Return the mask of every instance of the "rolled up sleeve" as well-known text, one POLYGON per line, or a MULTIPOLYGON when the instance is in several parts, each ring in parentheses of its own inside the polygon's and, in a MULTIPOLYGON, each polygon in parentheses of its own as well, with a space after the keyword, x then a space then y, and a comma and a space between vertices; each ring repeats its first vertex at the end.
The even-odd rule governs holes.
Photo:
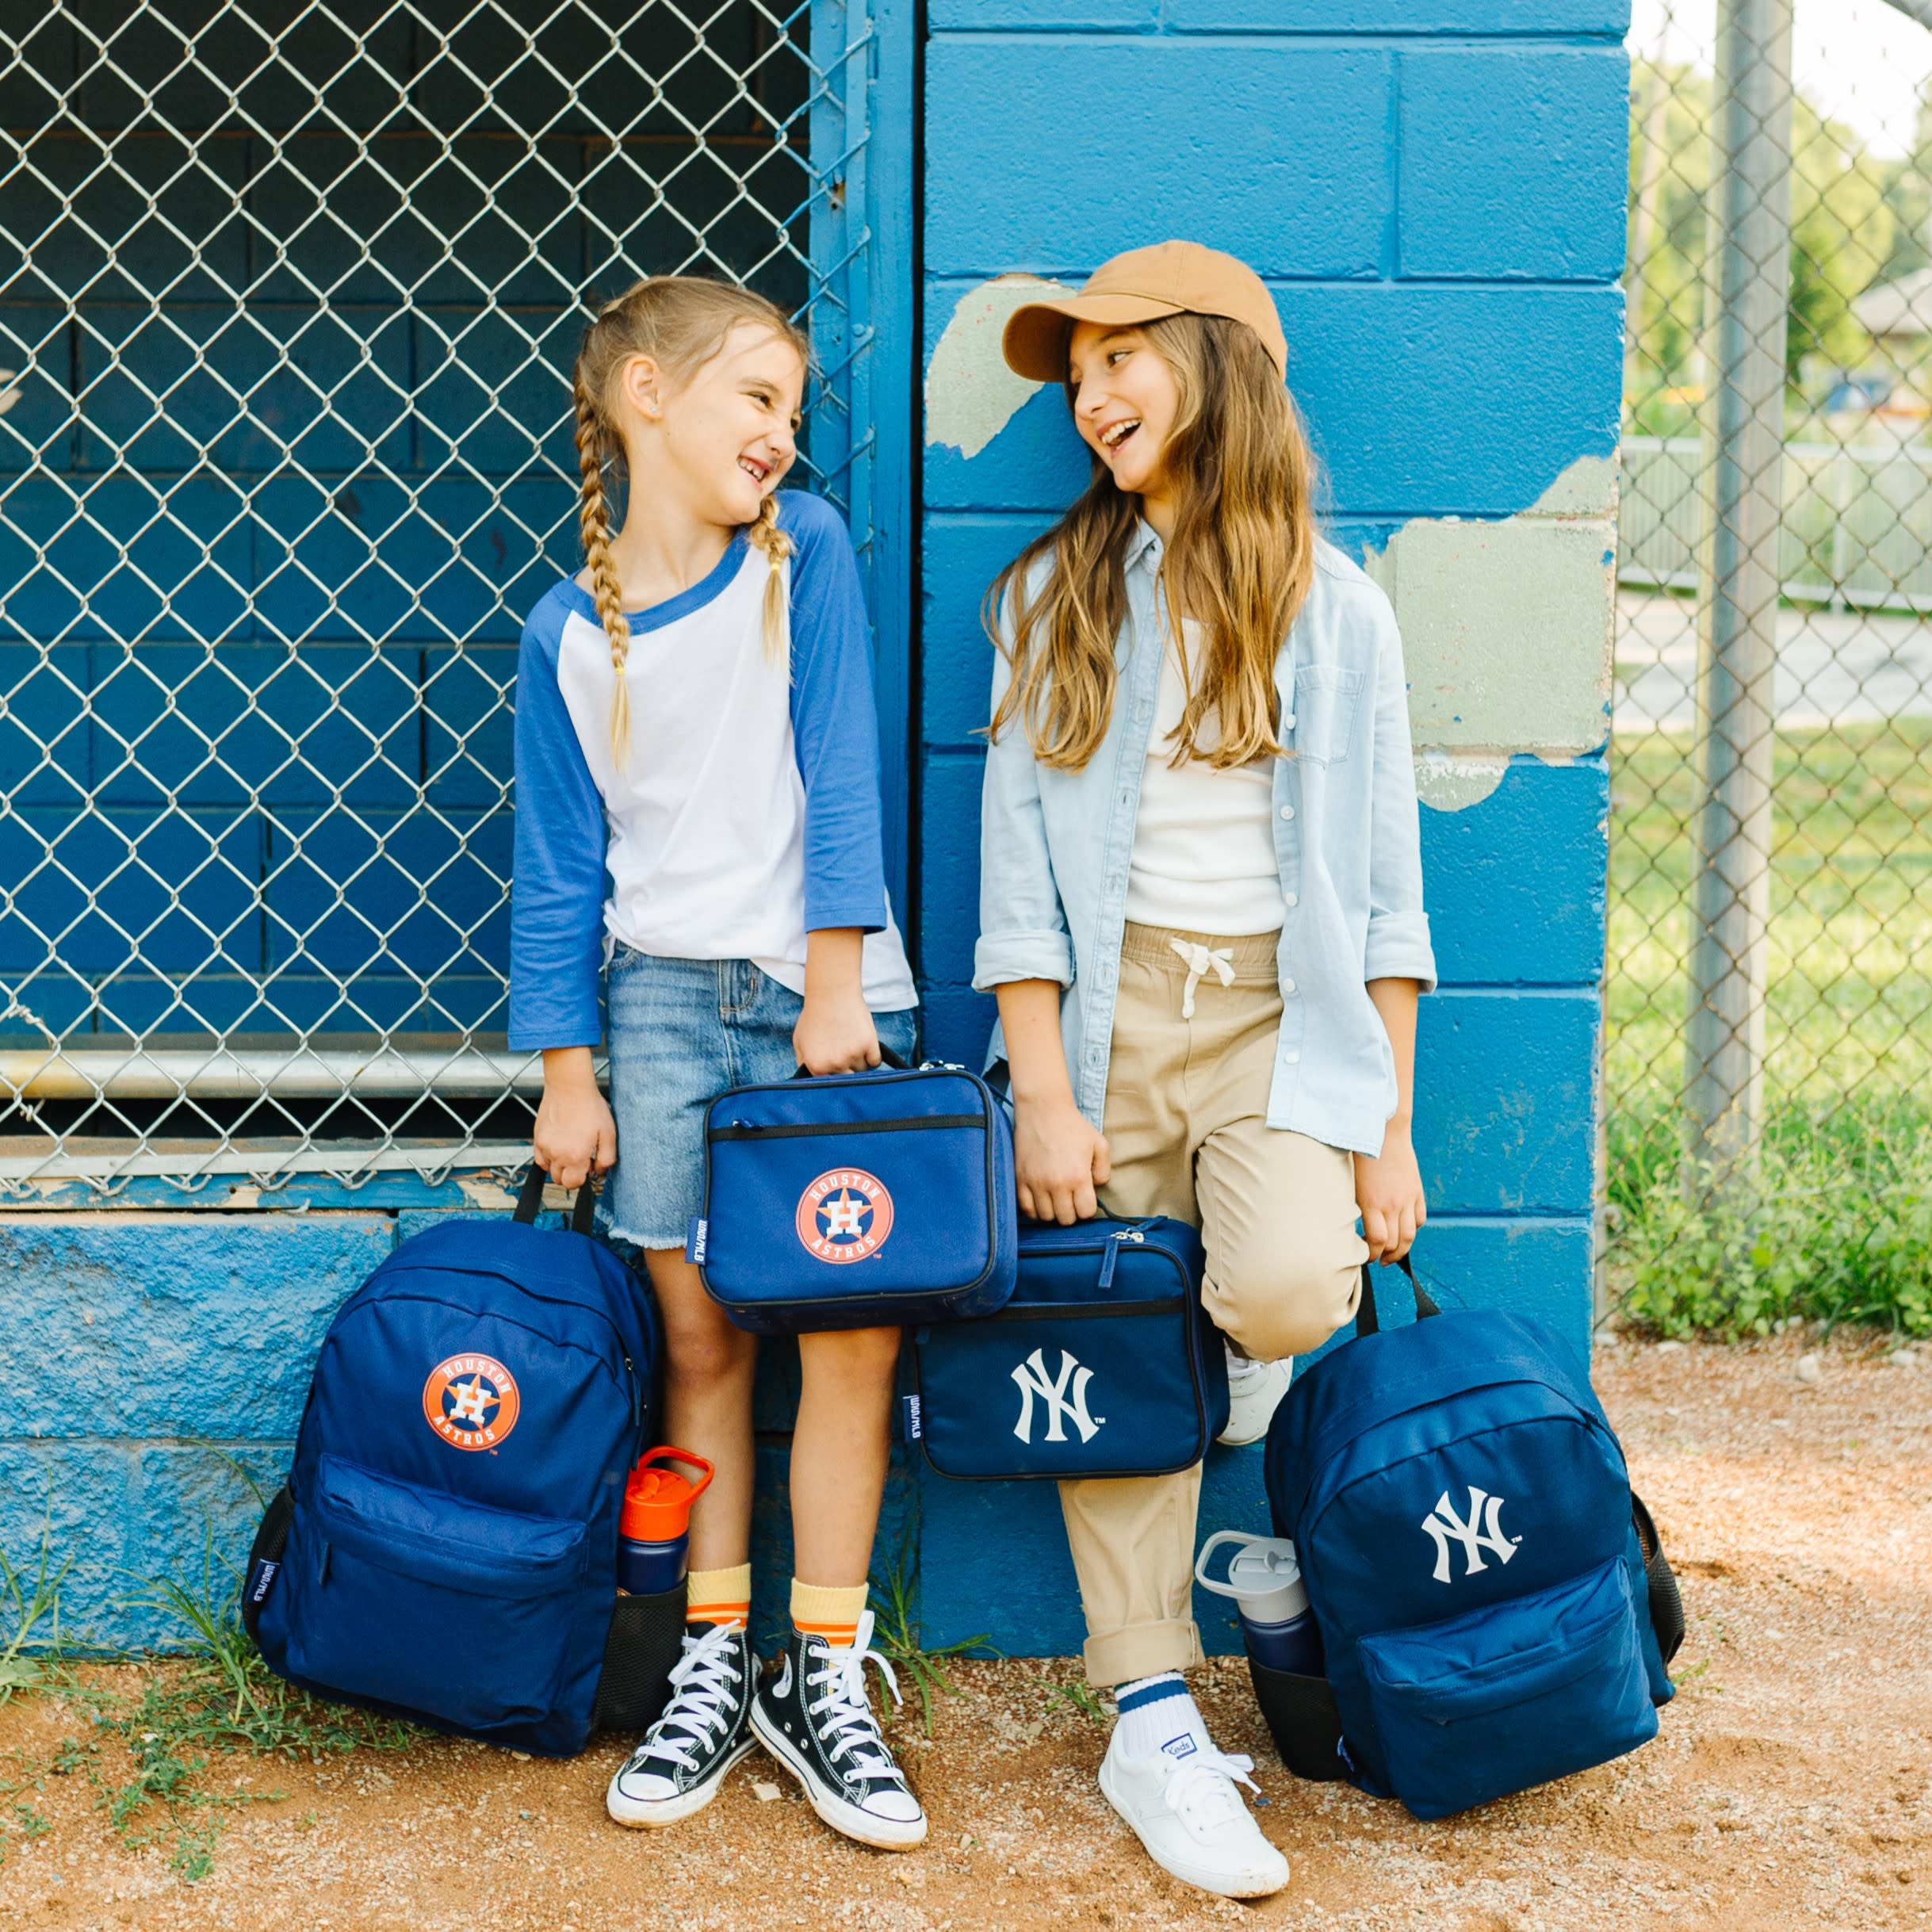
POLYGON ((1423 898, 1417 802, 1409 721, 1407 687, 1402 644, 1392 610, 1385 606, 1379 627, 1369 877, 1370 909, 1364 955, 1364 979, 1412 978, 1429 992, 1437 984, 1437 967, 1423 898))
MULTIPOLYGON (((1052 870, 1039 787, 1039 772, 1022 723, 1016 720, 989 746, 982 783, 980 934, 975 949, 973 987, 984 993, 1006 983, 1039 978, 1069 986, 1075 977, 1073 951, 1063 907, 1052 870)), ((1011 679, 1011 665, 1006 652, 995 651, 991 706, 996 714, 1011 679)))

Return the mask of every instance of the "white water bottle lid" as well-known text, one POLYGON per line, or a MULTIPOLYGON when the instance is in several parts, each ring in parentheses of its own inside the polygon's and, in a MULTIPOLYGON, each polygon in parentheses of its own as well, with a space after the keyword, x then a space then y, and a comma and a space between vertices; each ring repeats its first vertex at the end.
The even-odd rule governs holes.
POLYGON ((1245 1621, 1272 1626, 1289 1621, 1308 1609, 1308 1598, 1292 1543, 1284 1539, 1264 1537, 1237 1531, 1222 1531, 1210 1537, 1201 1550, 1196 1569, 1196 1580, 1211 1592, 1236 1599, 1245 1621), (1204 1574, 1211 1553, 1223 1543, 1241 1546, 1230 1564, 1226 1583, 1211 1579, 1204 1574))

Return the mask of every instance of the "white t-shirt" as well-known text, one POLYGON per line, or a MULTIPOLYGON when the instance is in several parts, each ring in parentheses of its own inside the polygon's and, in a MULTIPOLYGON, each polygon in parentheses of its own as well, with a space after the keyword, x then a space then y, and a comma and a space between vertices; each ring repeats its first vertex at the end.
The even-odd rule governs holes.
MULTIPOLYGON (((632 752, 619 771, 609 745, 614 679, 608 641, 595 619, 576 610, 564 621, 557 656, 557 683, 607 816, 610 893, 603 911, 606 931, 639 952, 657 956, 745 958, 794 993, 804 992, 806 929, 805 790, 794 750, 788 652, 767 653, 762 611, 769 567, 763 553, 747 547, 726 583, 695 607, 648 626, 635 620, 626 657, 632 752)), ((863 992, 874 1012, 910 1008, 917 999, 902 943, 888 909, 886 929, 867 935, 863 948, 863 992)))
MULTIPOLYGON (((1222 770, 1198 758, 1173 769, 1171 733, 1181 722, 1188 690, 1172 635, 1165 637, 1155 715, 1146 752, 1127 893, 1126 917, 1131 922, 1221 937, 1280 931, 1285 910, 1273 829, 1272 759, 1264 756, 1246 765, 1222 770)), ((1182 633, 1189 671, 1197 676, 1205 648, 1202 627, 1185 619, 1182 633)), ((1216 742, 1219 721, 1211 717, 1200 738, 1209 748, 1216 742)))

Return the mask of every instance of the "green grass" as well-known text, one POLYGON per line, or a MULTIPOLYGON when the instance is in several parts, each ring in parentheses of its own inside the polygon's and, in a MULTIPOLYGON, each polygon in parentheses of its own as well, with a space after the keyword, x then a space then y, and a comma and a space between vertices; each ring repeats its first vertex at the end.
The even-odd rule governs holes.
POLYGON ((1677 1111, 1669 1105, 1619 1108, 1610 1115, 1609 1188, 1613 1238, 1610 1261, 1625 1318, 1657 1333, 1678 1337, 1704 1331, 1728 1338, 1766 1334, 1789 1319, 1878 1325, 1912 1337, 1932 1333, 1932 1104, 1915 1094, 1777 1099, 1768 1108, 1757 1173, 1749 1186, 1713 1195, 1685 1170, 1677 1111))
MULTIPOLYGON (((36 1790, 50 1777, 79 1777, 93 1788, 95 1802, 128 1850, 161 1846, 176 1875, 191 1884, 210 1874, 224 1819, 239 1808, 284 1797, 282 1792, 209 1788, 216 1758, 246 1755, 315 1762, 358 1750, 400 1750, 426 1735, 407 1724, 312 1700, 270 1674, 239 1620, 239 1578, 216 1558, 209 1534, 198 1587, 161 1578, 142 1585, 124 1601, 159 1611, 180 1627, 186 1642, 184 1660, 143 1670, 137 1693, 117 1696, 113 1681, 80 1670, 59 1642, 59 1588, 66 1569, 51 1574, 45 1536, 31 1582, 0 1551, 0 1703, 18 1693, 52 1697, 82 1721, 48 1757, 24 1768, 36 1790)), ((0 1865, 14 1835, 39 1837, 52 1827, 30 1798, 0 1811, 0 1865)), ((0 1782, 0 1795, 10 1796, 26 1785, 0 1782)))
POLYGON ((1613 748, 1607 1084, 1613 1274, 1627 1316, 1660 1333, 1761 1333, 1789 1318, 1877 1323, 1915 1334, 1932 1332, 1932 720, 1781 734, 1776 752, 1764 1136, 1760 1164, 1750 1185, 1712 1204, 1704 1177, 1685 1172, 1679 1115, 1696 782, 1685 736, 1660 733, 1617 740, 1613 748))
MULTIPOLYGON (((1922 1086, 1932 1073, 1932 719, 1781 735, 1776 752, 1766 1058, 1773 1081, 1785 1092, 1820 1098, 1877 1085, 1901 1091, 1922 1086)), ((1613 748, 1609 932, 1609 1043, 1606 1076, 1613 1108, 1679 1088, 1697 786, 1686 736, 1659 733, 1616 740, 1613 748)))

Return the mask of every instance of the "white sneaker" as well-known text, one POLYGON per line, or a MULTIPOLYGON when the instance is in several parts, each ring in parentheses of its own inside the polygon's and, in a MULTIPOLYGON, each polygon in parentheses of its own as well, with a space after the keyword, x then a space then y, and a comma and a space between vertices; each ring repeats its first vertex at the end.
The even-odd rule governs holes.
POLYGON ((1266 1363, 1251 1360, 1230 1346, 1227 1349, 1228 1378, 1230 1400, 1230 1419, 1218 1440, 1222 1444, 1238 1446, 1257 1442, 1266 1434, 1275 1411, 1287 1391, 1291 1378, 1292 1357, 1266 1363))
POLYGON ((1213 1894, 1237 1899, 1268 1896, 1285 1887, 1291 1874, 1287 1860, 1262 1834, 1236 1787, 1237 1781, 1258 1792, 1249 1777, 1253 1760, 1199 1746, 1191 1735, 1173 1741, 1188 1748, 1178 1758, 1162 1751, 1137 1761, 1120 1750, 1117 1731, 1099 1769, 1100 1787, 1110 1804, 1136 1833, 1151 1858, 1172 1877, 1213 1894))

